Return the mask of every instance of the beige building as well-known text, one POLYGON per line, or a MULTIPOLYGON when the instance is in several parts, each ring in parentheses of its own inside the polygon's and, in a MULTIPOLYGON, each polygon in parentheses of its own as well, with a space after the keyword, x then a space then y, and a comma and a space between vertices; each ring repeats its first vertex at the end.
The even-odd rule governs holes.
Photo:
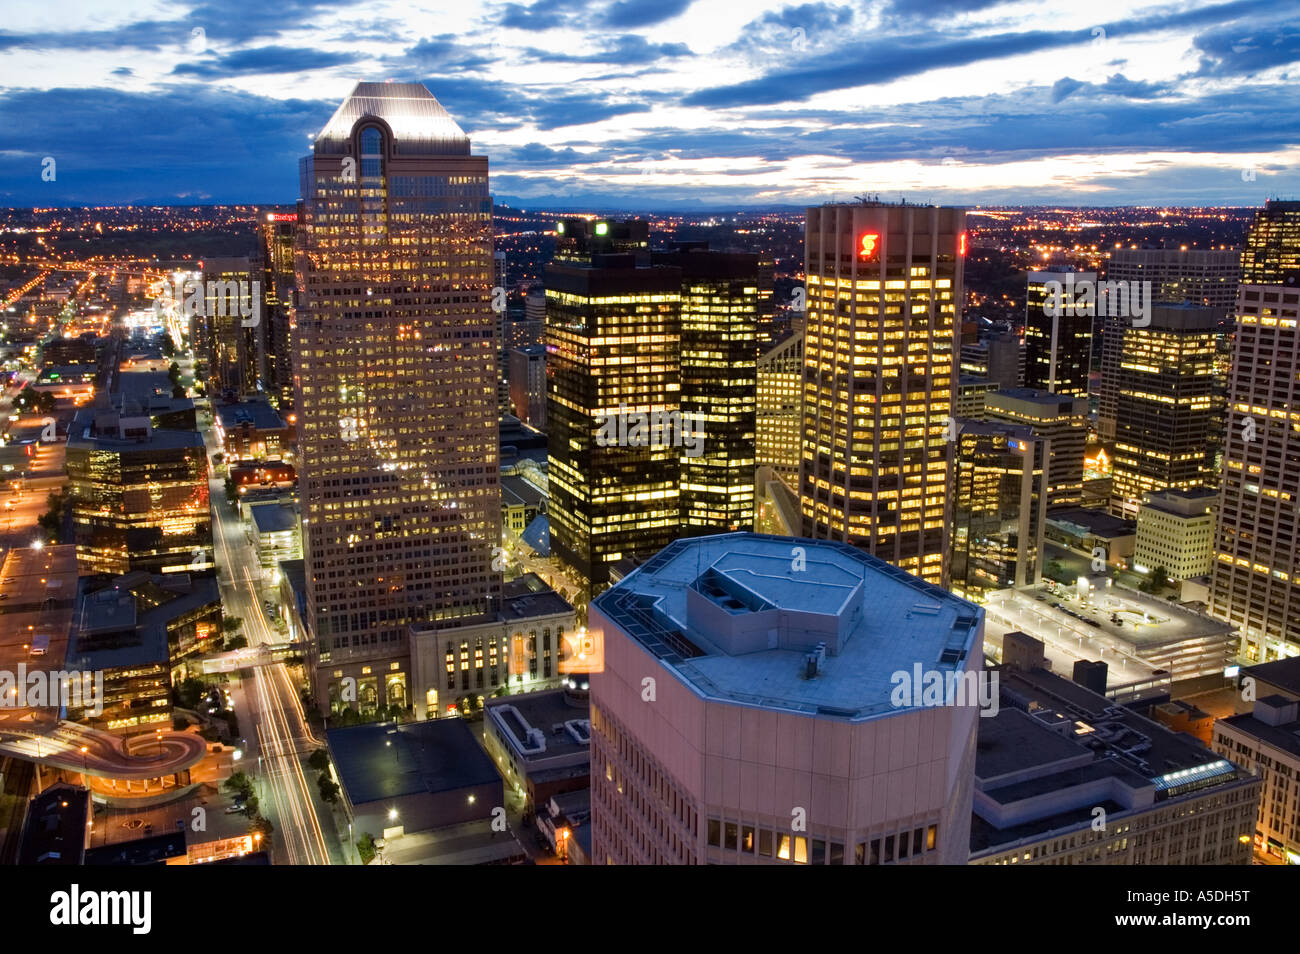
POLYGON ((304 192, 298 231, 295 363, 308 624, 316 655, 315 698, 322 709, 353 704, 341 691, 347 678, 375 688, 374 704, 407 708, 423 699, 410 691, 409 632, 494 620, 499 607, 500 575, 490 564, 501 538, 498 463, 496 323, 491 306, 493 263, 487 157, 470 155, 470 141, 437 100, 419 83, 359 83, 326 124, 299 170, 304 192))
POLYGON ((1208 489, 1192 490, 1168 490, 1147 495, 1137 515, 1137 531, 1132 567, 1139 572, 1150 573, 1163 566, 1172 580, 1185 580, 1208 574, 1213 566, 1215 511, 1218 496, 1216 491, 1208 489))
POLYGON ((1086 444, 1088 405, 1086 397, 1075 397, 1026 388, 988 393, 985 398, 984 419, 1030 426, 1036 438, 1050 440, 1048 474, 1048 508, 1078 506, 1083 500, 1083 462, 1086 444))

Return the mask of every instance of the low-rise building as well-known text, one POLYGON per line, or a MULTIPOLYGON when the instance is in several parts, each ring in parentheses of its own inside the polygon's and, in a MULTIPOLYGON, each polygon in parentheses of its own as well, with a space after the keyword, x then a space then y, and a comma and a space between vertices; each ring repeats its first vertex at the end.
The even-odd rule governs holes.
POLYGON ((526 810, 537 810, 555 795, 589 788, 589 758, 590 746, 589 693, 576 678, 559 690, 517 694, 487 702, 484 715, 484 740, 507 784, 524 793, 526 810))
POLYGON ((272 569, 281 561, 302 558, 302 551, 299 516, 294 506, 276 503, 250 507, 252 542, 258 554, 260 565, 265 569, 272 569))
POLYGON ((1171 489, 1147 495, 1138 511, 1133 566, 1136 571, 1150 573, 1163 567, 1171 580, 1184 580, 1209 574, 1213 567, 1215 540, 1215 508, 1218 495, 1216 490, 1198 488, 1189 490, 1171 489))
POLYGON ((261 399, 214 405, 214 424, 227 459, 245 461, 292 460, 291 428, 269 403, 261 399))

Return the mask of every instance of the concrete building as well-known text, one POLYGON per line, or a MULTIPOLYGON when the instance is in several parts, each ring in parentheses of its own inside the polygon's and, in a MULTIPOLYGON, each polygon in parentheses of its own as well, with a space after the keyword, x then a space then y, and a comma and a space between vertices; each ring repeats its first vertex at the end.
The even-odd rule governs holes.
POLYGON ((387 839, 491 818, 494 807, 505 805, 501 780, 491 760, 475 740, 469 726, 459 719, 408 723, 383 722, 328 730, 325 739, 338 777, 344 809, 356 837, 366 834, 387 839))
POLYGON ((358 83, 326 124, 300 166, 295 354, 301 499, 308 598, 307 625, 316 643, 313 694, 323 709, 340 706, 342 679, 377 681, 380 705, 408 708, 410 627, 456 626, 493 617, 499 607, 500 573, 492 569, 493 549, 501 541, 498 448, 496 317, 492 311, 493 255, 487 158, 473 155, 466 134, 424 86, 410 83, 358 83))
MULTIPOLYGON (((410 637, 415 712, 422 719, 462 713, 483 707, 488 697, 558 687, 564 678, 559 667, 563 642, 579 630, 574 608, 532 573, 504 584, 502 605, 494 620, 479 621, 455 628, 413 628, 410 637)), ((378 675, 368 675, 357 690, 367 695, 375 694, 378 675)))
POLYGON ((1050 512, 1047 522, 1046 535, 1048 540, 1091 556, 1100 548, 1105 551, 1106 564, 1120 568, 1129 568, 1135 551, 1137 527, 1135 521, 1112 516, 1103 511, 1081 508, 1066 508, 1050 512))
POLYGON ((951 415, 957 367, 958 316, 963 300, 965 213, 959 209, 870 202, 813 207, 806 211, 805 269, 807 290, 802 459, 799 489, 804 537, 845 541, 931 582, 941 583, 948 538, 943 516, 948 493, 947 422, 951 415))
POLYGON ((252 399, 247 401, 223 404, 213 401, 215 428, 227 460, 231 462, 281 460, 292 462, 292 429, 266 399, 252 399))
POLYGON ((503 476, 500 481, 502 498, 502 517, 503 525, 507 530, 516 535, 522 534, 531 522, 546 511, 547 494, 530 481, 522 477, 514 476, 503 476))
POLYGON ((487 702, 484 709, 483 736, 488 753, 495 759, 506 784, 525 795, 525 810, 539 812, 555 795, 588 790, 591 731, 589 713, 589 691, 581 688, 587 677, 573 677, 562 689, 517 694, 487 702))
POLYGON ((295 506, 278 503, 264 503, 249 508, 252 540, 263 571, 273 569, 280 561, 302 559, 300 518, 295 506))
POLYGON ((1025 388, 990 393, 985 396, 985 419, 1029 426, 1037 438, 1050 441, 1048 475, 1048 509, 1078 506, 1083 500, 1083 462, 1086 444, 1088 407, 1086 397, 1053 394, 1046 391, 1025 388))
POLYGON ((544 430, 546 425, 546 371, 545 348, 540 344, 529 344, 509 350, 509 364, 508 375, 512 409, 515 416, 521 421, 540 430, 544 430))
POLYGON ((741 533, 676 541, 592 602, 588 622, 599 663, 591 667, 593 864, 779 864, 964 863, 968 853, 972 766, 979 705, 974 692, 926 701, 903 688, 922 670, 967 688, 980 682, 983 610, 847 544, 741 533))
POLYGON ((951 443, 953 454, 953 492, 949 519, 951 552, 948 561, 948 589, 972 602, 983 603, 988 591, 1036 585, 1042 578, 1047 499, 1046 478, 1048 442, 1035 438, 1029 427, 988 422, 959 420, 956 440, 951 443))
POLYGON ((992 384, 995 389, 1008 390, 1024 386, 1026 357, 1024 347, 1018 337, 1009 333, 995 333, 979 341, 962 344, 960 352, 960 374, 979 378, 992 384))
POLYGON ((985 412, 987 395, 998 390, 996 383, 982 378, 963 374, 959 379, 955 392, 954 409, 954 417, 958 419, 977 420, 983 419, 985 412))
POLYGON ((1034 668, 1000 668, 1001 709, 995 718, 979 719, 970 864, 988 865, 1249 865, 1250 835, 1260 794, 1260 780, 1189 736, 1171 731, 1072 681, 1041 668, 1041 655, 1034 668))
POLYGON ((1137 515, 1137 529, 1132 566, 1139 572, 1150 573, 1163 566, 1171 579, 1180 581, 1208 574, 1214 566, 1215 512, 1218 496, 1215 490, 1204 488, 1196 490, 1171 490, 1147 495, 1137 515))

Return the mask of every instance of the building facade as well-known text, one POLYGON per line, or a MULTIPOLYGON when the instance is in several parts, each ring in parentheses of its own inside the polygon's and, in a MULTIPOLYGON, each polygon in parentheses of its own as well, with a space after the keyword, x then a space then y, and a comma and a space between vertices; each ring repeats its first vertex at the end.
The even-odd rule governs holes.
POLYGON ((382 675, 376 705, 410 707, 408 633, 411 626, 452 626, 490 617, 499 609, 500 574, 491 567, 493 548, 500 545, 496 387, 495 317, 491 308, 492 250, 487 158, 470 154, 470 141, 434 97, 420 84, 359 83, 325 126, 301 166, 295 357, 308 626, 316 646, 316 700, 322 709, 345 704, 343 683, 382 675))
POLYGON ((1070 396, 1087 396, 1092 355, 1093 321, 1096 306, 1092 308, 1052 295, 1050 283, 1092 283, 1095 289, 1096 273, 1087 272, 1030 271, 1027 281, 1024 382, 1025 387, 1070 396))
POLYGON ((1026 388, 988 393, 985 398, 985 419, 1029 426, 1036 437, 1051 442, 1048 454, 1048 508, 1072 507, 1081 503, 1083 494, 1083 467, 1087 430, 1087 398, 1056 394, 1026 388))
POLYGON ((1137 532, 1133 559, 1134 569, 1140 572, 1153 572, 1162 566, 1172 580, 1187 580, 1210 573, 1214 563, 1215 533, 1215 515, 1218 493, 1209 487, 1189 490, 1171 490, 1147 494, 1137 516, 1137 532))
POLYGON ((758 357, 756 383, 756 462, 759 467, 767 467, 792 490, 798 487, 802 440, 803 416, 802 412, 803 390, 804 331, 797 331, 758 357))
POLYGON ((827 205, 806 211, 807 320, 805 346, 803 449, 799 491, 804 536, 848 542, 932 582, 941 582, 947 544, 944 511, 948 494, 946 441, 956 378, 957 310, 962 302, 965 215, 960 209, 869 203, 854 205, 827 205))

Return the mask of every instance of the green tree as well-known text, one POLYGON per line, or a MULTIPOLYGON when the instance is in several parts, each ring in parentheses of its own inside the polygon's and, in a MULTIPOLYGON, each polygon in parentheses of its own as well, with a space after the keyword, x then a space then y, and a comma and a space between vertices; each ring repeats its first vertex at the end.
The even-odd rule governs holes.
POLYGON ((1157 592, 1168 586, 1170 581, 1167 569, 1162 566, 1156 568, 1152 574, 1151 579, 1152 592, 1157 592))
POLYGON ((191 677, 182 681, 174 690, 177 703, 180 707, 193 710, 197 708, 203 695, 207 690, 207 685, 199 679, 191 677))
POLYGON ((224 651, 228 652, 247 647, 248 643, 247 637, 241 633, 235 633, 226 637, 224 643, 224 651))
POLYGON ((317 779, 318 789, 322 800, 328 804, 334 804, 338 799, 340 789, 338 785, 325 774, 321 774, 317 779))
POLYGON ((242 626, 243 621, 241 617, 232 616, 228 616, 223 619, 223 630, 227 633, 232 633, 239 630, 242 626))
POLYGON ((328 752, 325 748, 321 748, 313 751, 307 760, 308 766, 319 772, 327 772, 330 764, 328 752))
POLYGON ((222 783, 222 790, 233 795, 239 796, 246 800, 253 797, 254 789, 252 779, 245 773, 241 771, 234 773, 222 783))
POLYGON ((227 477, 224 483, 225 494, 228 503, 234 505, 238 498, 238 486, 233 478, 227 477))
POLYGON ((375 841, 372 835, 368 833, 362 833, 361 837, 357 840, 356 844, 361 864, 366 865, 370 863, 374 858, 376 853, 375 841))

